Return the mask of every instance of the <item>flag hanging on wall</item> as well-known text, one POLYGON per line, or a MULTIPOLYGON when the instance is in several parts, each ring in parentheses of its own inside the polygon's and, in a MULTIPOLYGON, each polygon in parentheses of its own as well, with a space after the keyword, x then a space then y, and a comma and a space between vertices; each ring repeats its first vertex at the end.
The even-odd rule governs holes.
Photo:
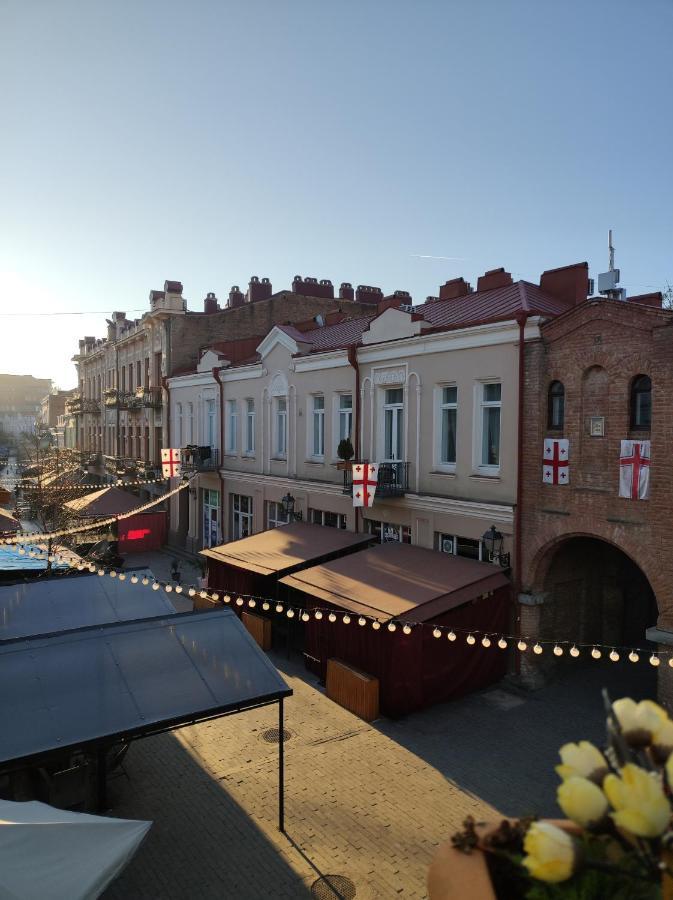
POLYGON ((543 450, 543 483, 552 484, 569 484, 569 443, 568 439, 545 439, 543 450))
POLYGON ((650 441, 621 440, 619 496, 635 500, 639 499, 643 500, 649 497, 650 451, 650 441))
POLYGON ((353 495, 353 507, 370 507, 373 505, 377 482, 378 472, 378 464, 372 463, 355 463, 352 467, 353 495))
POLYGON ((181 475, 182 468, 181 461, 181 449, 177 448, 161 448, 162 475, 165 478, 177 477, 181 475))

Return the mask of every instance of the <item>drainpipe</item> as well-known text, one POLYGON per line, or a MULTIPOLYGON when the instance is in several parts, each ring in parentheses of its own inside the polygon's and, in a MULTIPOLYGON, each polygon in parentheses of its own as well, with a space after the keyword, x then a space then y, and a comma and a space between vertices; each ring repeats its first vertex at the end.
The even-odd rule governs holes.
MULTIPOLYGON (((354 424, 354 444, 355 460, 359 460, 360 446, 360 372, 357 357, 357 345, 353 344, 348 346, 347 351, 347 355, 348 361, 355 371, 354 424)), ((355 534, 359 533, 359 508, 355 506, 355 534)))
MULTIPOLYGON (((220 376, 220 369, 213 367, 212 372, 213 376, 219 387, 219 408, 220 430, 220 454, 223 454, 224 444, 224 405, 224 386, 220 376)), ((224 539, 224 510, 225 488, 224 478, 221 473, 222 460, 218 460, 218 472, 220 483, 220 528, 223 541, 224 539)))
MULTIPOLYGON (((170 391, 167 375, 161 375, 161 386, 166 392, 166 401, 164 418, 167 438, 167 446, 171 447, 170 426, 170 391)), ((171 521, 170 520, 170 501, 167 504, 167 521, 166 523, 167 535, 170 530, 171 521)), ((157 465, 161 468, 161 457, 157 461, 157 465)), ((152 443, 154 443, 154 434, 152 434, 152 443)))
MULTIPOLYGON (((517 436, 517 481, 514 538, 515 542, 514 587, 516 608, 518 613, 518 595, 521 591, 522 587, 521 556, 521 529, 523 486, 523 454, 524 420, 525 359, 524 348, 525 325, 529 314, 523 311, 517 315, 516 320, 519 326, 518 371, 518 413, 517 436)), ((515 653, 517 675, 521 668, 520 661, 521 654, 515 653)), ((520 615, 517 615, 517 637, 521 638, 521 624, 520 615)))

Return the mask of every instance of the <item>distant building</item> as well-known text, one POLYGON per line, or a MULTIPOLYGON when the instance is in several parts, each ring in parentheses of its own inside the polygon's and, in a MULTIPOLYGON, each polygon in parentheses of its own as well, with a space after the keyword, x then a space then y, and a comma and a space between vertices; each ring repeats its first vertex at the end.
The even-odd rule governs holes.
POLYGON ((23 433, 32 431, 41 412, 41 404, 44 397, 51 391, 52 383, 50 379, 40 379, 27 375, 0 374, 0 430, 15 439, 23 433))

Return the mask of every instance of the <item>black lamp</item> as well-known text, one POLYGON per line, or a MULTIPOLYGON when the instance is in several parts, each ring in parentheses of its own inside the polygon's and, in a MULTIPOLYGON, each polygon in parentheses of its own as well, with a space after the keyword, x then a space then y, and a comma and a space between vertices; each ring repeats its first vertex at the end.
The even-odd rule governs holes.
POLYGON ((489 560, 494 563, 499 565, 504 568, 510 567, 510 554, 502 552, 504 538, 503 534, 496 529, 493 524, 481 537, 487 551, 489 560))
POLYGON ((288 522, 293 521, 300 521, 303 517, 303 513, 300 511, 295 513, 294 509, 295 505, 295 499, 289 492, 281 499, 281 506, 288 522))

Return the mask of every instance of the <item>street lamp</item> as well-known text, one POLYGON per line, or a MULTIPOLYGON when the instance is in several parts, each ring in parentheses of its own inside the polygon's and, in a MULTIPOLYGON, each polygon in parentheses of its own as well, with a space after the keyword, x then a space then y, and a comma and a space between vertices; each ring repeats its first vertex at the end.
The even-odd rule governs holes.
POLYGON ((499 564, 502 567, 507 569, 510 565, 510 554, 502 552, 504 537, 502 533, 497 530, 494 525, 483 534, 482 539, 487 551, 489 560, 495 564, 499 564))
POLYGON ((294 512, 295 503, 295 499, 289 492, 282 498, 281 503, 282 509, 288 522, 302 520, 303 516, 302 511, 294 512))

